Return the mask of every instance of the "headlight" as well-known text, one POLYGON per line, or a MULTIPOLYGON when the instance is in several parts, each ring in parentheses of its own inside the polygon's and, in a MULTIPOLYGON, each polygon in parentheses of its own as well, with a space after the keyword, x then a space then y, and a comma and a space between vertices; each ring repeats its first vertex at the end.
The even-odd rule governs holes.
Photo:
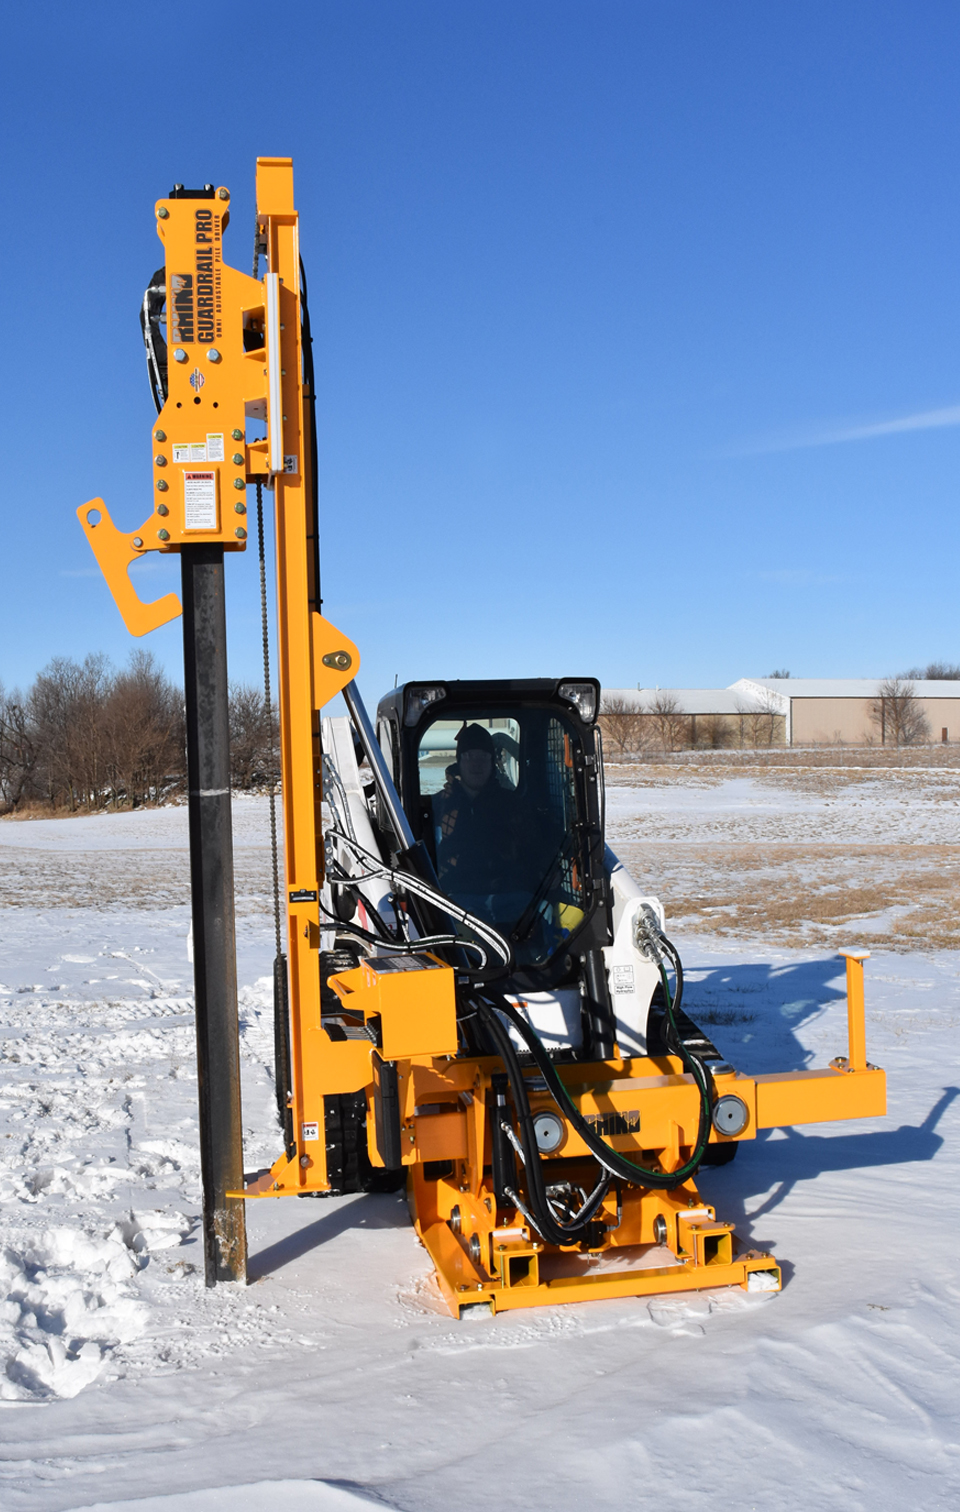
POLYGON ((446 687, 438 686, 415 686, 407 689, 404 717, 404 724, 409 727, 417 724, 425 709, 446 697, 446 687))
POLYGON ((593 683, 579 682, 564 682, 559 685, 558 690, 559 696, 573 703, 585 723, 592 723, 596 717, 597 696, 596 688, 593 683))

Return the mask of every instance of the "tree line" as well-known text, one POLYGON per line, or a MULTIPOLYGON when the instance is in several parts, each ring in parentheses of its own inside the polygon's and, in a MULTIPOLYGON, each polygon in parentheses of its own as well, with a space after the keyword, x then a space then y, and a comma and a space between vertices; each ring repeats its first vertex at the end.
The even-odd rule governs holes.
POLYGON ((628 753, 674 752, 687 749, 755 748, 783 744, 785 731, 785 716, 778 710, 772 697, 759 696, 753 700, 738 699, 735 714, 691 714, 682 710, 676 696, 669 690, 657 689, 647 703, 619 694, 606 694, 601 703, 599 722, 605 739, 622 756, 628 753))
MULTIPOLYGON (((91 653, 81 662, 56 656, 25 691, 0 687, 0 813, 38 808, 57 813, 140 807, 181 796, 185 786, 185 723, 183 695, 148 651, 135 650, 125 668, 116 670, 102 653, 91 653)), ((230 691, 231 774, 234 788, 249 790, 278 779, 278 725, 275 705, 268 706, 262 691, 245 684, 234 684, 230 691)))

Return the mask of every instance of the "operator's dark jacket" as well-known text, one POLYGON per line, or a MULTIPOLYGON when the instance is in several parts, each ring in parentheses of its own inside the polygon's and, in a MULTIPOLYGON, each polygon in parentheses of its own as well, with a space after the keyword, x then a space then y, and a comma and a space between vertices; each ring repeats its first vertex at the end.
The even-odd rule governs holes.
POLYGON ((520 828, 516 794, 503 788, 494 775, 475 796, 471 797, 457 776, 453 776, 445 789, 434 797, 433 808, 439 878, 458 893, 488 894, 515 888, 520 828))

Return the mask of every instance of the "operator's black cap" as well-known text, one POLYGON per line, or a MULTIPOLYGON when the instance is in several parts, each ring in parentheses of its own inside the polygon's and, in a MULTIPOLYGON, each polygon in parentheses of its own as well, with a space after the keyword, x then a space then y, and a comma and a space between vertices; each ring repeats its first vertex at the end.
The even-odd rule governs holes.
POLYGON ((478 724, 474 723, 469 725, 464 725, 457 735, 456 744, 458 755, 465 750, 477 749, 486 751, 493 756, 494 750, 494 743, 488 730, 478 724))

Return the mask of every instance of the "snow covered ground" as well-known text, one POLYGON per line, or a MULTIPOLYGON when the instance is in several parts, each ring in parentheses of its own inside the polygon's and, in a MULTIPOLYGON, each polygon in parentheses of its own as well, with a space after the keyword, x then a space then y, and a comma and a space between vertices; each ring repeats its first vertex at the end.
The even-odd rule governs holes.
MULTIPOLYGON (((210 1512, 233 1509, 341 1512, 372 1503, 420 1512, 502 1506, 688 1509, 723 1500, 750 1510, 953 1508, 960 1495, 960 1195, 960 955, 883 939, 867 966, 868 1054, 889 1072, 889 1118, 772 1133, 743 1149, 730 1167, 702 1172, 702 1191, 743 1235, 784 1263, 785 1291, 772 1299, 735 1293, 561 1307, 455 1323, 442 1308, 398 1196, 248 1203, 252 1282, 245 1290, 202 1286, 191 979, 186 950, 186 812, 156 813, 0 824, 0 1273, 0 1506, 15 1512, 101 1507, 210 1512)), ((709 921, 677 935, 689 973, 688 1006, 734 1063, 751 1072, 821 1064, 846 1049, 842 963, 829 951, 733 937, 709 921)), ((771 826, 785 843, 803 825, 830 839, 832 790, 780 791, 744 778, 740 787, 710 782, 611 788, 611 827, 631 842, 695 846, 705 826, 737 821, 722 843, 766 846, 771 826)), ((251 799, 236 804, 244 1109, 248 1169, 266 1164, 280 1149, 272 1109, 269 875, 265 804, 251 799)), ((871 787, 857 815, 838 802, 835 824, 864 844, 949 847, 959 839, 955 800, 890 782, 871 787)))
POLYGON ((761 840, 765 843, 936 844, 960 842, 960 772, 951 768, 781 768, 734 776, 732 768, 687 766, 670 768, 614 767, 607 775, 607 815, 614 832, 651 842, 694 843, 761 840))
POLYGON ((947 768, 770 768, 745 775, 730 767, 684 765, 680 767, 614 767, 607 776, 608 831, 613 845, 641 884, 662 896, 674 929, 735 939, 756 938, 782 946, 831 950, 850 943, 885 949, 960 949, 960 772, 947 768))

